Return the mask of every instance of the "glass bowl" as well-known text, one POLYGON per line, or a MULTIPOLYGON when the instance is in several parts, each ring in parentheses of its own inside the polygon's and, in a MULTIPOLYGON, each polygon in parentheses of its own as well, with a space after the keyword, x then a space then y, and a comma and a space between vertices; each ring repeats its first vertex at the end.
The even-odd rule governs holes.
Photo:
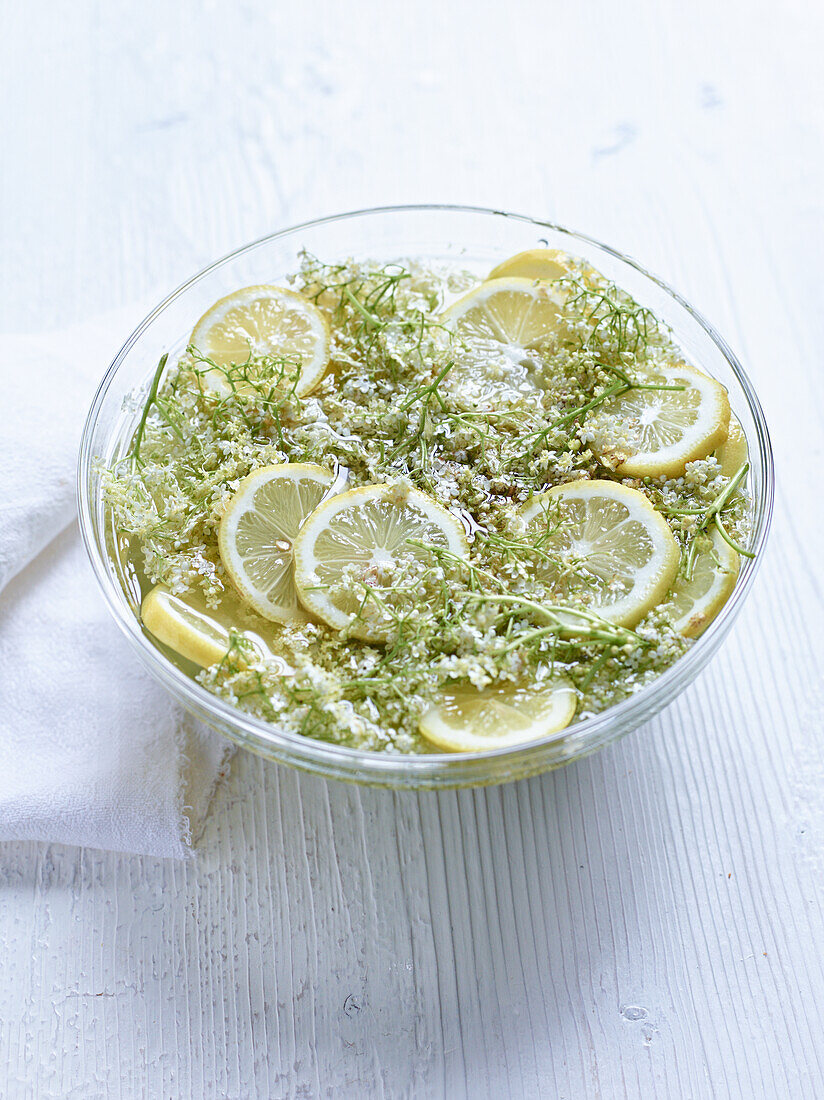
POLYGON ((533 218, 492 210, 455 206, 405 206, 365 210, 324 218, 275 233, 236 251, 201 271, 159 304, 128 338, 101 381, 88 416, 82 438, 78 474, 80 525, 92 566, 112 614, 146 668, 194 715, 237 744, 275 761, 322 775, 373 785, 401 788, 440 788, 492 784, 526 777, 580 758, 634 729, 661 710, 692 681, 718 649, 750 591, 769 529, 774 487, 772 453, 765 420, 753 386, 727 344, 683 298, 628 257, 585 236, 533 218), (483 274, 508 255, 537 246, 555 247, 584 258, 666 322, 691 359, 727 386, 733 411, 742 423, 750 451, 749 487, 753 498, 752 560, 744 559, 736 589, 718 616, 685 655, 643 690, 606 711, 547 738, 516 747, 472 754, 390 755, 342 747, 285 732, 245 714, 209 693, 170 661, 145 632, 139 617, 139 592, 111 550, 116 537, 102 497, 100 471, 126 452, 139 415, 139 406, 161 354, 181 351, 197 318, 218 298, 244 285, 279 281, 298 267, 298 254, 304 248, 328 263, 352 256, 387 261, 410 256, 454 262, 483 274))

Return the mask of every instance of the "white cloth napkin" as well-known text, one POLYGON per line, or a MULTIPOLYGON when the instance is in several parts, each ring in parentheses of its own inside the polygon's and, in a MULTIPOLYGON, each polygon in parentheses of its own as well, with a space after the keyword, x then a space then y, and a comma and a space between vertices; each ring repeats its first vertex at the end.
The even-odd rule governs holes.
POLYGON ((5 401, 0 446, 0 840, 32 839, 177 858, 190 856, 212 793, 229 757, 229 744, 187 716, 144 671, 111 618, 98 591, 74 522, 76 457, 83 420, 96 385, 120 343, 141 315, 135 310, 110 314, 96 322, 51 334, 0 336, 0 374, 5 401))

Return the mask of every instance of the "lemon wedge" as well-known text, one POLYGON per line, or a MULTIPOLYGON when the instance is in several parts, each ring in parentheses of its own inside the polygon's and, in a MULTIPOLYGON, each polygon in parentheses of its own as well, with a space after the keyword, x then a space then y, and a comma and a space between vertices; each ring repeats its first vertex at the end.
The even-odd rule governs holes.
POLYGON ((254 471, 240 483, 222 518, 219 533, 219 550, 224 567, 239 593, 253 609, 266 618, 277 622, 306 621, 306 616, 300 606, 294 580, 293 543, 304 521, 334 484, 332 475, 319 466, 299 463, 270 466, 254 471))
POLYGON ((680 389, 632 389, 605 402, 589 423, 597 432, 592 448, 600 460, 622 477, 675 477, 683 475, 687 462, 708 456, 726 439, 730 413, 727 392, 720 383, 692 367, 683 364, 660 369, 649 379, 652 384, 680 389))
POLYGON ((489 274, 488 280, 515 277, 536 280, 553 281, 567 274, 570 270, 569 257, 563 252, 546 248, 536 248, 521 252, 506 259, 496 266, 489 274))
POLYGON ((405 561, 431 562, 431 556, 426 549, 408 540, 444 549, 459 557, 468 556, 468 544, 462 526, 455 517, 429 496, 415 489, 390 485, 373 485, 350 490, 327 499, 308 517, 294 543, 296 586, 303 604, 330 626, 340 629, 351 627, 352 636, 371 641, 384 641, 391 622, 379 606, 382 588, 381 573, 405 561), (378 600, 367 599, 371 590, 378 600), (335 585, 342 585, 342 591, 334 592, 335 585))
POLYGON ((147 630, 162 643, 187 660, 205 668, 220 662, 226 655, 231 643, 230 630, 232 624, 251 643, 254 650, 260 656, 272 657, 268 642, 255 631, 239 628, 238 624, 242 621, 242 613, 239 608, 232 608, 231 596, 224 597, 218 610, 210 609, 199 593, 189 592, 183 597, 174 595, 166 586, 158 585, 145 596, 141 609, 141 618, 147 630))
POLYGON ((200 354, 214 362, 219 369, 207 370, 202 376, 205 385, 219 394, 251 392, 258 379, 249 373, 256 365, 249 363, 251 357, 273 356, 284 360, 283 379, 289 385, 295 372, 300 369, 295 391, 298 396, 305 395, 319 383, 327 367, 329 356, 329 332, 327 322, 319 309, 295 292, 278 286, 258 285, 240 289, 216 302, 195 325, 190 341, 200 354))
POLYGON ((687 637, 696 637, 702 633, 724 605, 734 589, 739 571, 739 555, 721 536, 714 525, 711 536, 705 535, 695 559, 691 579, 679 576, 674 583, 668 602, 672 609, 674 629, 687 637))
POLYGON ((526 537, 542 548, 547 559, 533 565, 538 576, 560 600, 581 602, 590 610, 619 625, 633 627, 666 595, 678 572, 680 557, 679 546, 666 522, 643 493, 614 482, 591 479, 557 486, 527 502, 521 513, 526 524, 526 537))
POLYGON ((454 388, 472 404, 489 407, 502 400, 509 404, 526 396, 533 396, 541 390, 540 381, 544 366, 539 350, 556 332, 563 300, 549 283, 537 283, 530 279, 509 277, 483 282, 454 303, 443 313, 443 324, 452 335, 453 369, 447 377, 447 385, 454 388))
POLYGON ((742 427, 738 419, 731 412, 730 416, 727 437, 715 451, 716 457, 720 465, 722 474, 726 477, 732 477, 748 459, 749 455, 746 438, 742 427))
POLYGON ((573 718, 577 703, 575 688, 561 676, 549 681, 524 688, 513 685, 496 685, 479 690, 469 685, 462 685, 443 692, 437 703, 424 713, 419 724, 419 731, 431 743, 448 752, 476 752, 503 748, 546 737, 566 727, 573 718))

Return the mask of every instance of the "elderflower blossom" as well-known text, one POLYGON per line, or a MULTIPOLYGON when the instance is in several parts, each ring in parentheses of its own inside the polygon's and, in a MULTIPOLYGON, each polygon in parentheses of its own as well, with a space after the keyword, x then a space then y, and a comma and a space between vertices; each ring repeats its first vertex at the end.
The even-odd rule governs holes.
MULTIPOLYGON (((618 416, 610 397, 682 358, 663 325, 586 265, 571 262, 557 328, 530 348, 492 350, 460 343, 443 322, 443 308, 478 282, 467 270, 417 262, 379 265, 351 260, 328 266, 307 254, 291 285, 323 313, 330 330, 330 367, 309 396, 297 397, 298 364, 276 355, 260 355, 228 368, 229 393, 203 383, 218 367, 192 348, 156 376, 154 398, 136 394, 129 405, 141 419, 130 457, 103 471, 104 492, 124 557, 147 591, 157 584, 218 624, 230 639, 224 658, 195 674, 202 685, 239 708, 286 731, 382 753, 430 752, 417 724, 446 691, 504 689, 545 684, 562 674, 576 687, 578 716, 593 715, 644 688, 692 644, 678 628, 677 596, 696 549, 707 541, 707 515, 731 481, 714 454, 687 462, 675 476, 621 478, 621 466, 641 445, 643 426, 637 418, 618 416), (233 588, 217 546, 221 519, 243 479, 255 471, 284 463, 318 464, 344 488, 381 484, 387 503, 401 509, 414 489, 432 496, 469 533, 468 559, 447 553, 430 539, 387 560, 354 557, 331 582, 316 575, 308 580, 350 611, 343 630, 300 616, 283 625, 263 619, 233 588), (596 588, 608 599, 622 597, 628 584, 618 573, 604 579, 565 535, 564 518, 548 511, 543 525, 525 521, 525 508, 555 485, 604 479, 618 481, 643 495, 666 521, 682 552, 681 572, 670 595, 629 631, 591 612, 596 588)), ((749 530, 748 500, 743 484, 723 507, 729 535, 745 543, 749 530)))

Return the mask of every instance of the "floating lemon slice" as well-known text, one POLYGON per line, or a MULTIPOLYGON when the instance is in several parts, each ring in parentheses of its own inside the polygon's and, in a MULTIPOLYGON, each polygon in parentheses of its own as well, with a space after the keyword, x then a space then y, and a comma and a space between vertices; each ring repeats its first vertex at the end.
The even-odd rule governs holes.
POLYGON ((652 384, 682 388, 678 389, 633 389, 604 403, 591 422, 597 431, 593 449, 600 459, 622 477, 675 477, 683 475, 687 462, 708 456, 726 439, 730 413, 727 393, 722 385, 702 372, 683 364, 658 370, 650 380, 652 384))
POLYGON ((313 464, 284 464, 260 469, 243 479, 229 504, 220 523, 219 548, 222 562, 237 590, 253 609, 264 617, 278 622, 305 621, 306 617, 300 605, 294 581, 293 544, 304 520, 315 509, 332 485, 332 474, 313 464))
POLYGON ((201 354, 214 362, 219 369, 206 371, 202 377, 209 388, 223 395, 235 391, 241 394, 251 392, 254 385, 271 380, 254 376, 257 364, 249 362, 251 357, 270 356, 283 360, 283 385, 290 385, 296 371, 300 373, 295 389, 298 396, 306 394, 318 384, 324 374, 329 358, 329 332, 326 320, 318 308, 293 291, 276 286, 258 285, 241 289, 216 302, 197 323, 189 341, 201 354))
POLYGON ((733 413, 730 414, 727 439, 716 449, 715 455, 720 465, 722 474, 726 477, 732 477, 749 458, 746 438, 742 426, 733 413))
POLYGON ((417 490, 388 485, 373 485, 350 490, 324 501, 308 518, 295 541, 295 581, 302 602, 329 625, 341 629, 351 626, 352 636, 371 641, 384 641, 390 624, 377 601, 368 599, 370 589, 380 600, 382 571, 406 560, 418 560, 430 564, 432 559, 427 550, 408 541, 414 539, 464 558, 468 553, 468 545, 462 526, 455 517, 429 496, 417 490), (342 583, 342 591, 334 592, 333 587, 342 583))
POLYGON ((476 752, 503 748, 546 737, 566 727, 575 713, 577 700, 574 687, 562 677, 555 677, 549 682, 525 688, 508 685, 496 685, 479 690, 471 686, 460 686, 443 692, 438 703, 429 709, 420 720, 419 731, 431 743, 449 752, 476 752))
MULTIPOLYGON (((184 658, 204 668, 218 663, 224 659, 231 645, 230 629, 233 624, 260 656, 272 657, 268 643, 256 632, 240 628, 242 613, 239 608, 231 609, 232 597, 224 597, 218 610, 210 609, 203 597, 191 591, 183 597, 173 595, 167 587, 159 584, 147 594, 142 603, 141 617, 146 629, 160 641, 184 658)), ((242 661, 242 652, 237 657, 242 661)))
POLYGON ((680 557, 679 546, 665 520, 642 493, 614 482, 593 480, 560 485, 530 500, 521 512, 527 526, 525 534, 547 554, 547 560, 535 562, 536 575, 562 600, 580 603, 607 620, 626 627, 634 626, 666 595, 678 572, 680 557))
POLYGON ((510 257, 495 267, 488 276, 489 280, 514 277, 536 280, 553 281, 569 273, 570 269, 569 257, 561 251, 544 248, 537 248, 524 251, 510 257))
POLYGON ((679 576, 674 583, 668 602, 672 608, 674 629, 687 637, 698 637, 716 616, 731 594, 735 586, 739 570, 739 555, 723 538, 714 526, 711 537, 706 536, 694 562, 692 575, 690 579, 679 576))
POLYGON ((562 304, 561 298, 549 283, 537 283, 530 279, 510 277, 485 281, 455 302, 443 315, 444 326, 453 334, 452 353, 455 363, 446 383, 476 405, 491 405, 502 399, 508 403, 539 392, 544 365, 539 349, 556 333, 562 304))

